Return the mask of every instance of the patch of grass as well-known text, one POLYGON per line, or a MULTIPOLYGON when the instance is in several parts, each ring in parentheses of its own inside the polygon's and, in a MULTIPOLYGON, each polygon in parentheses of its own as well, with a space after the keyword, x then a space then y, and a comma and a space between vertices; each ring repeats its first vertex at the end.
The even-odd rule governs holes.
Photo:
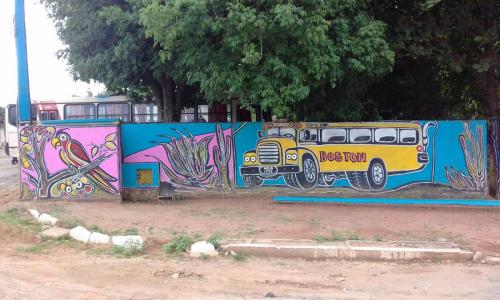
POLYGON ((140 248, 132 247, 127 248, 115 246, 114 246, 110 248, 104 247, 94 247, 87 250, 87 252, 91 254, 91 255, 102 256, 109 256, 117 258, 130 258, 144 253, 144 250, 140 248))
POLYGON ((61 246, 64 247, 74 247, 78 245, 78 242, 72 239, 68 236, 63 236, 55 239, 51 238, 42 237, 41 242, 36 244, 31 245, 27 247, 20 247, 15 250, 20 252, 36 254, 45 252, 55 247, 61 246))
POLYGON ((334 241, 340 241, 355 240, 359 240, 360 238, 357 234, 351 231, 340 232, 338 231, 332 230, 332 235, 331 240, 334 241))
POLYGON ((334 230, 331 231, 331 235, 332 236, 328 237, 321 235, 316 235, 313 239, 320 243, 335 241, 336 241, 359 240, 360 238, 355 232, 349 231, 342 232, 334 230))
POLYGON ((172 240, 168 243, 163 245, 162 248, 166 253, 179 255, 187 251, 187 250, 193 243, 193 241, 189 236, 185 235, 180 235, 172 240))
POLYGON ((221 242, 223 238, 223 233, 217 232, 213 234, 208 238, 207 242, 213 244, 216 249, 220 248, 221 242))
POLYGON ((122 258, 129 258, 140 254, 143 253, 143 249, 142 249, 135 247, 122 247, 114 246, 108 250, 108 254, 115 257, 122 258))
POLYGON ((320 243, 323 243, 328 241, 330 240, 326 237, 322 235, 317 235, 314 237, 314 241, 315 240, 320 243))
POLYGON ((110 235, 138 235, 138 229, 131 227, 124 230, 115 230, 111 231, 110 235))
POLYGON ((85 223, 81 220, 73 217, 69 218, 64 218, 61 220, 60 221, 61 226, 65 228, 71 229, 76 227, 79 226, 86 227, 85 223))
POLYGON ((374 238, 375 241, 379 241, 379 242, 383 241, 383 237, 379 235, 375 235, 374 238))
POLYGON ((246 261, 247 260, 247 256, 243 255, 245 254, 239 253, 234 254, 236 255, 232 255, 232 257, 235 261, 242 262, 246 261))
POLYGON ((87 229, 92 232, 96 232, 104 234, 107 234, 107 231, 104 230, 97 225, 93 224, 95 225, 92 225, 87 229))
POLYGON ((4 212, 0 212, 0 222, 20 228, 20 229, 29 231, 32 233, 37 233, 41 231, 41 225, 30 216, 22 215, 20 211, 16 209, 11 209, 4 212))
POLYGON ((49 244, 41 242, 43 243, 36 244, 26 247, 20 247, 16 249, 17 251, 27 253, 36 254, 44 252, 48 248, 47 245, 49 244))

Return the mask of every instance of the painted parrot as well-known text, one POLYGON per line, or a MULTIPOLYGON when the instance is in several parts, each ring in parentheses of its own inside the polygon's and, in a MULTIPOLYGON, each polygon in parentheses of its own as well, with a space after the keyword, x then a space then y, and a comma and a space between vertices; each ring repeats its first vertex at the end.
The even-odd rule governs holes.
MULTIPOLYGON (((78 170, 88 165, 91 161, 84 148, 81 143, 75 140, 72 140, 69 134, 62 131, 58 131, 55 137, 50 141, 54 148, 61 147, 59 154, 62 161, 67 165, 70 170, 78 170)), ((105 172, 105 171, 98 166, 88 171, 84 174, 93 182, 99 186, 103 190, 113 194, 118 194, 118 190, 108 182, 115 182, 117 179, 105 172)))

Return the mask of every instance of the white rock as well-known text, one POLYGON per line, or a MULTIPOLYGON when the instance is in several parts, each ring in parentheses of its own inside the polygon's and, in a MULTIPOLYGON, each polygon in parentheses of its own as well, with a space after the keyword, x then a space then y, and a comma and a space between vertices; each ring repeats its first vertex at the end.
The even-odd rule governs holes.
POLYGON ((40 233, 40 236, 44 237, 53 238, 60 238, 68 235, 70 231, 69 229, 57 227, 50 227, 50 228, 45 230, 40 233))
POLYGON ((89 231, 85 228, 81 226, 78 226, 70 230, 70 233, 69 233, 72 238, 78 241, 86 243, 88 242, 90 238, 91 232, 89 231))
POLYGON ((133 248, 142 249, 143 247, 144 242, 141 236, 137 235, 130 235, 128 236, 112 236, 112 244, 119 247, 128 248, 133 248))
POLYGON ((89 242, 91 243, 100 244, 105 244, 110 243, 111 237, 108 235, 97 232, 92 232, 89 238, 89 242))
POLYGON ((219 254, 218 253, 215 249, 214 245, 205 241, 201 241, 195 243, 191 245, 190 256, 193 257, 199 257, 203 255, 213 256, 217 256, 219 254))
POLYGON ((28 209, 29 213, 36 219, 38 220, 40 216, 40 214, 37 210, 33 209, 28 209))
POLYGON ((44 224, 54 226, 57 224, 58 220, 58 219, 49 215, 49 214, 44 213, 39 216, 38 221, 42 224, 44 224))
POLYGON ((478 262, 482 260, 484 258, 483 254, 479 251, 475 251, 477 252, 474 252, 473 256, 473 260, 474 262, 478 262))

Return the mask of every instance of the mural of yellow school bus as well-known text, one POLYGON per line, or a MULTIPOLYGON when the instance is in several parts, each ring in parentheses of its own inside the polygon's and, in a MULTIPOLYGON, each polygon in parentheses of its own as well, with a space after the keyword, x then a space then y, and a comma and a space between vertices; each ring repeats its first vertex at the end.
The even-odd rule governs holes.
POLYGON ((256 149, 245 152, 243 164, 240 168, 240 172, 247 187, 260 187, 266 179, 276 179, 282 176, 288 186, 297 189, 311 189, 317 186, 329 187, 338 179, 347 178, 351 186, 360 190, 382 190, 385 186, 389 175, 416 171, 422 169, 429 161, 427 150, 427 125, 423 127, 417 122, 377 122, 355 123, 304 123, 265 123, 257 141, 256 149))

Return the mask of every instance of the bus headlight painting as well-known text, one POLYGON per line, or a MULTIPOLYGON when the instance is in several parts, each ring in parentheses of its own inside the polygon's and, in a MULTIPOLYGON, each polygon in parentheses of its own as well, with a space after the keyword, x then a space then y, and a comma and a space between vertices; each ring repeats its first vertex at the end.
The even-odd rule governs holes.
POLYGON ((292 150, 294 151, 288 151, 286 154, 286 160, 289 161, 297 161, 298 156, 296 151, 292 150))

